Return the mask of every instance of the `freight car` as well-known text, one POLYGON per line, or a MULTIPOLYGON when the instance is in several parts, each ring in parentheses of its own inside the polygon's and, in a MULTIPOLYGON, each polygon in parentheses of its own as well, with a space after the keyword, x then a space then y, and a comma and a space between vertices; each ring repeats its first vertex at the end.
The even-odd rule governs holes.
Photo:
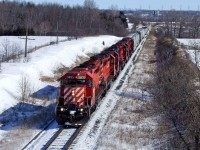
POLYGON ((116 79, 120 72, 123 68, 125 64, 129 59, 137 46, 148 30, 141 28, 138 32, 134 33, 130 36, 124 38, 115 44, 103 51, 99 54, 92 57, 87 61, 80 65, 74 68, 68 72, 59 79, 60 83, 60 93, 57 106, 55 112, 56 121, 57 121, 59 125, 63 125, 66 122, 74 124, 78 120, 85 117, 89 118, 92 112, 95 110, 99 100, 105 95, 107 91, 110 87, 112 81, 116 79))
POLYGON ((127 37, 132 39, 134 43, 133 44, 133 49, 135 50, 138 45, 139 45, 140 41, 139 33, 135 32, 136 33, 129 34, 127 37))

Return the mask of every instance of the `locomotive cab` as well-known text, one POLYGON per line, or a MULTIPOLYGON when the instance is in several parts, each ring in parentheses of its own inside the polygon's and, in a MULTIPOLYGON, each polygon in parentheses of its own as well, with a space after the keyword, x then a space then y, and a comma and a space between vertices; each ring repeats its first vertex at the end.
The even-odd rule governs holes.
POLYGON ((60 95, 58 100, 58 104, 56 108, 56 120, 58 124, 62 125, 66 122, 74 122, 79 120, 85 115, 87 115, 87 108, 92 104, 91 100, 91 96, 87 95, 91 95, 92 89, 92 78, 88 75, 87 71, 80 71, 80 69, 78 69, 79 71, 72 70, 72 72, 66 73, 60 80, 60 95))

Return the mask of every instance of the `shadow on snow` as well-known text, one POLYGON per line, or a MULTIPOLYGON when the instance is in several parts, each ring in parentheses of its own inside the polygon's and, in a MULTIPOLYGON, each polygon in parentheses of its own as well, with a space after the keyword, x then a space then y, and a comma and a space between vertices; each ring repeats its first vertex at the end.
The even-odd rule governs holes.
POLYGON ((59 88, 58 87, 50 86, 52 85, 49 85, 45 86, 45 87, 41 89, 36 92, 34 92, 31 96, 31 97, 43 100, 45 99, 50 100, 57 98, 59 92, 59 88))
POLYGON ((15 127, 19 127, 24 125, 25 121, 31 116, 35 114, 40 110, 42 110, 43 107, 42 106, 38 106, 31 104, 23 103, 19 103, 13 107, 10 108, 5 111, 1 114, 0 115, 0 130, 9 130, 15 127))

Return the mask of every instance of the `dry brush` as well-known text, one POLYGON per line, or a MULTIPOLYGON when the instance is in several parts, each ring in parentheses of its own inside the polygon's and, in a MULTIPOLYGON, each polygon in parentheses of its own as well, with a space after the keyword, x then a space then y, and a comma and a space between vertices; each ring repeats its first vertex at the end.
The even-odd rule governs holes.
POLYGON ((156 46, 156 56, 157 68, 156 70, 153 94, 155 97, 155 109, 156 113, 162 115, 162 121, 169 125, 171 129, 170 130, 172 136, 169 136, 167 141, 171 148, 186 149, 200 149, 200 105, 199 96, 197 92, 198 88, 194 85, 198 77, 198 73, 190 61, 186 58, 184 54, 177 46, 176 41, 172 36, 167 36, 165 35, 158 38, 156 46))

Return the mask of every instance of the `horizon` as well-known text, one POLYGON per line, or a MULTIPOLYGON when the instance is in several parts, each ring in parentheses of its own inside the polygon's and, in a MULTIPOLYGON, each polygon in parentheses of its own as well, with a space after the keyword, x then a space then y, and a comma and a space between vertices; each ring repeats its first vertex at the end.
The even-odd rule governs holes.
MULTIPOLYGON (((117 10, 160 10, 167 10, 186 11, 200 11, 200 2, 199 4, 200 0, 190 0, 192 1, 184 0, 175 0, 177 1, 172 0, 168 0, 167 2, 163 0, 154 0, 148 1, 150 0, 145 0, 141 1, 137 0, 134 1, 130 0, 120 1, 122 0, 108 0, 110 1, 104 0, 94 0, 95 4, 96 4, 97 8, 102 9, 108 9, 113 8, 117 10)), ((24 0, 9 0, 7 1, 24 2, 30 2, 36 4, 49 4, 47 3, 53 4, 57 4, 65 6, 71 6, 71 7, 79 5, 81 6, 84 4, 84 0, 72 0, 74 1, 68 0, 24 0)), ((4 0, 0 0, 2 1, 4 0)))

